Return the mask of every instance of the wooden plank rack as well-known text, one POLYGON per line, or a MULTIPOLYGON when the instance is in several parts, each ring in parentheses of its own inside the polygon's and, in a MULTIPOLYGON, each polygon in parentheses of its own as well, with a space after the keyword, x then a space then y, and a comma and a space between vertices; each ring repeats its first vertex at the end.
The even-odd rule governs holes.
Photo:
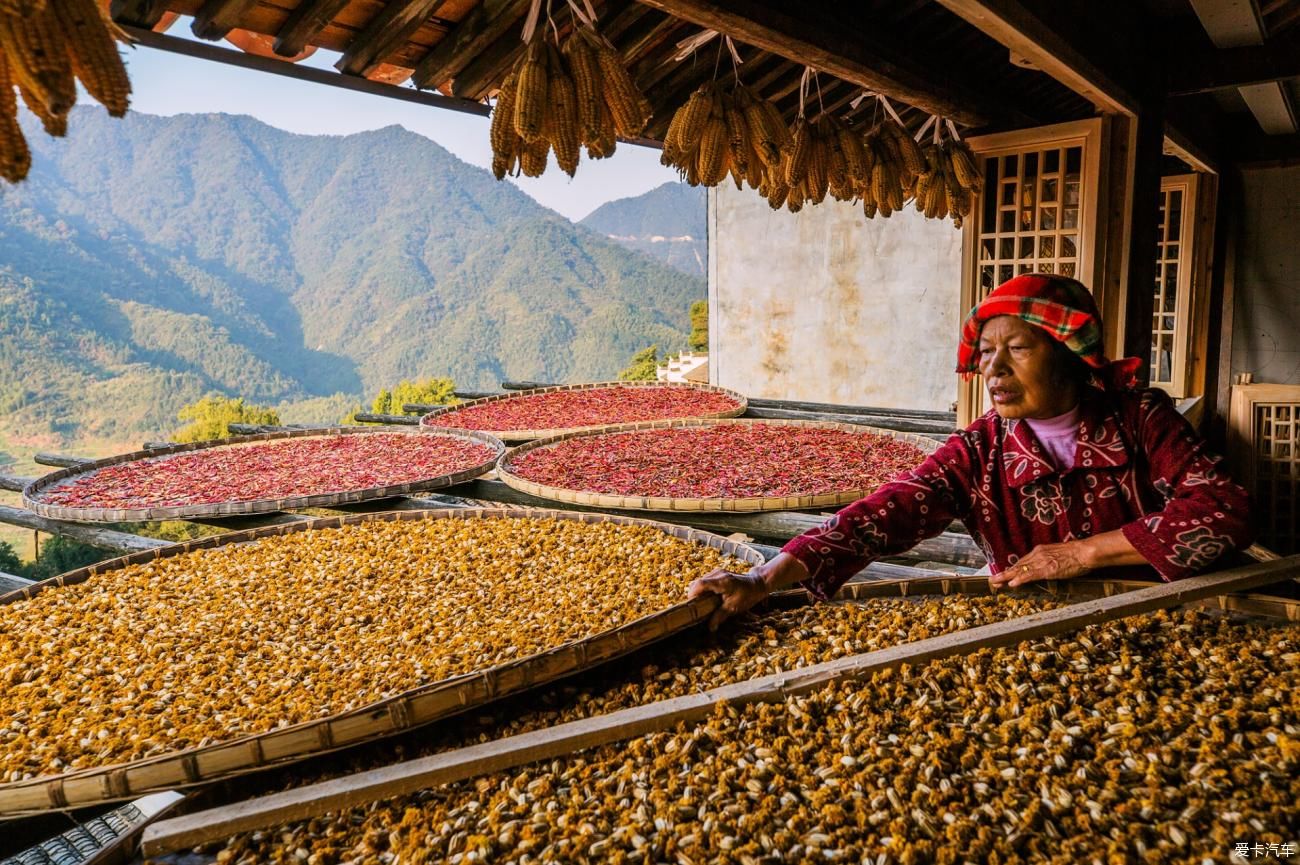
POLYGON ((720 703, 737 704, 778 701, 841 681, 860 680, 878 672, 985 649, 1015 645, 1025 640, 1068 633, 1092 625, 1270 584, 1300 574, 1300 556, 1292 556, 1126 592, 815 665, 516 735, 173 818, 151 825, 143 835, 142 852, 149 857, 225 838, 237 833, 271 827, 432 787, 464 780, 645 735, 704 720, 720 703))

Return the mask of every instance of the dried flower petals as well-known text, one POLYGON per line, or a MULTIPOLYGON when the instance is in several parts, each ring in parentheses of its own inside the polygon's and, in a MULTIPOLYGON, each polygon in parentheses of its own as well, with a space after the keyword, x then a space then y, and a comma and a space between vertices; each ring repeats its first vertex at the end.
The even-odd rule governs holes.
POLYGON ((556 430, 646 421, 719 415, 739 408, 737 400, 725 393, 684 386, 610 386, 568 390, 552 390, 472 405, 427 418, 423 422, 432 426, 499 432, 530 430, 556 430))
POLYGON ((46 591, 0 608, 0 782, 140 758, 335 714, 429 683, 503 663, 616 627, 681 601, 688 581, 721 566, 746 567, 710 547, 681 540, 653 527, 554 519, 552 518, 378 520, 274 536, 254 542, 192 552, 98 574, 83 583, 46 591))
POLYGON ((295 438, 209 448, 112 465, 74 477, 39 492, 36 499, 44 504, 86 508, 147 508, 280 499, 400 485, 460 472, 491 461, 496 451, 485 443, 455 437, 406 433, 368 433, 295 438))
MULTIPOLYGON (((318 861, 656 863, 896 862, 1225 862, 1244 831, 1264 847, 1283 846, 1295 837, 1295 803, 1300 795, 1300 705, 1294 697, 1300 678, 1296 625, 1246 625, 1202 612, 1161 612, 1091 627, 1076 635, 1035 639, 827 687, 774 704, 722 705, 702 722, 468 781, 231 839, 216 856, 229 863, 318 857, 318 861)), ((788 665, 826 659, 835 629, 828 616, 784 633, 778 624, 754 648, 788 665)), ((664 664, 642 675, 664 692, 688 693, 697 687, 696 665, 664 664)), ((560 718, 587 713, 592 694, 585 691, 556 697, 560 718)), ((915 604, 918 616, 965 602, 944 597, 915 604)), ((726 675, 731 652, 723 651, 709 670, 726 675)))
POLYGON ((508 461, 507 470, 524 479, 549 486, 607 494, 683 498, 727 498, 800 496, 871 489, 920 463, 925 455, 914 445, 887 435, 819 427, 748 423, 643 430, 578 437, 527 452, 508 461))

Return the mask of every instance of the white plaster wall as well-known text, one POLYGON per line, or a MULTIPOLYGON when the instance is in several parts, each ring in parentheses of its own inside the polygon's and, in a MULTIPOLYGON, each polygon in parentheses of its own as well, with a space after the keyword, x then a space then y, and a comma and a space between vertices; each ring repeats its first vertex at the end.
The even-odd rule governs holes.
POLYGON ((1231 362, 1233 374, 1251 372, 1256 383, 1300 384, 1300 166, 1248 169, 1243 171, 1244 212, 1235 275, 1234 331, 1231 362))
POLYGON ((887 219, 865 219, 859 206, 830 200, 795 214, 773 210, 754 190, 725 185, 711 191, 709 198, 709 285, 711 382, 755 397, 947 411, 956 398, 955 356, 958 333, 962 234, 948 221, 927 220, 910 208, 887 219))

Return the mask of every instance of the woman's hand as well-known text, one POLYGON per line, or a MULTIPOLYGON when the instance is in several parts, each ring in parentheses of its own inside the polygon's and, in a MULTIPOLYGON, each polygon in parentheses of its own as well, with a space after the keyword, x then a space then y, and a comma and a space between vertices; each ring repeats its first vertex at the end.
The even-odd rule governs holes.
POLYGON ((1145 564, 1145 560, 1118 529, 1084 539, 1059 543, 1038 545, 1013 566, 989 578, 990 586, 995 589, 1004 587, 1015 588, 1028 583, 1041 580, 1062 580, 1078 577, 1102 567, 1138 565, 1145 564))
POLYGON ((717 594, 722 602, 709 619, 709 630, 716 630, 727 618, 746 611, 765 599, 773 592, 807 579, 809 575, 804 565, 791 555, 782 552, 769 562, 757 566, 744 575, 718 569, 692 582, 687 589, 688 598, 692 599, 705 594, 717 594))
POLYGON ((1070 579, 1087 573, 1092 569, 1087 551, 1081 541, 1038 545, 1014 565, 999 573, 989 576, 990 586, 996 589, 1004 587, 1015 588, 1034 581, 1070 579))

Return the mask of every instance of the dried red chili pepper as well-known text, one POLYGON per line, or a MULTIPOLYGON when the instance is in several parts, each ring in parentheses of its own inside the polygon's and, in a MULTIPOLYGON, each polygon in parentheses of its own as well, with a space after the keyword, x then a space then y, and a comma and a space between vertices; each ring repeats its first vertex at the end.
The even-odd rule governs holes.
POLYGON ((735 398, 724 393, 682 386, 610 386, 574 390, 556 390, 508 398, 453 410, 425 420, 431 426, 505 432, 519 430, 547 430, 609 425, 634 422, 719 415, 738 408, 739 404, 735 398))
POLYGON ((887 435, 825 428, 755 423, 679 427, 582 436, 530 451, 510 460, 507 469, 519 477, 547 486, 618 495, 682 498, 732 498, 801 496, 872 489, 922 461, 924 454, 918 447, 887 435))
POLYGON ((492 460, 495 450, 485 443, 443 435, 408 433, 368 433, 282 439, 243 445, 223 446, 120 463, 77 476, 40 492, 38 500, 53 505, 88 508, 145 508, 279 499, 407 484, 465 470, 492 460))

